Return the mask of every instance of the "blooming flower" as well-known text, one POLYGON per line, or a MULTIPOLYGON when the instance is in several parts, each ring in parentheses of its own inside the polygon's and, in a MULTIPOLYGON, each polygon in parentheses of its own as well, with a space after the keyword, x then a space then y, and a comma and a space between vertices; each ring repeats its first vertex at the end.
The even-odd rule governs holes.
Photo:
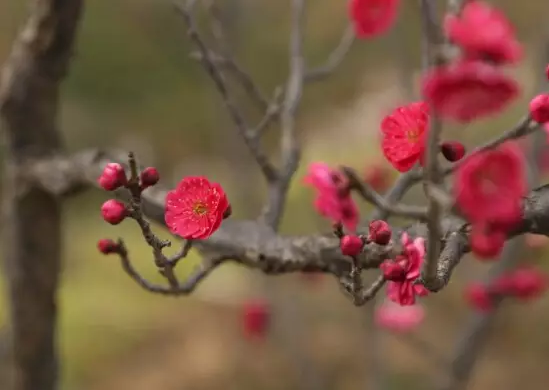
POLYGON ((352 231, 356 230, 359 218, 359 212, 356 204, 350 195, 347 179, 342 173, 321 162, 316 162, 309 166, 308 174, 304 177, 304 182, 312 186, 318 191, 314 201, 314 205, 319 214, 330 219, 335 223, 341 223, 348 229, 352 231))
POLYGON ((446 17, 444 25, 445 32, 451 40, 462 48, 466 57, 476 59, 488 59, 495 63, 515 63, 522 58, 522 47, 516 39, 514 28, 503 13, 497 9, 482 1, 470 1, 465 5, 460 15, 451 14, 446 17))
POLYGON ((492 115, 501 111, 519 95, 520 88, 517 82, 492 65, 479 61, 462 61, 446 66, 435 67, 425 75, 422 84, 422 90, 423 94, 441 116, 459 122, 468 122, 475 119, 492 115))
POLYGON ((411 169, 416 162, 422 158, 425 146, 424 140, 427 133, 429 124, 428 107, 426 103, 422 102, 416 102, 408 105, 396 108, 392 113, 384 118, 381 124, 382 136, 382 149, 383 153, 389 162, 400 172, 405 172, 411 169))
POLYGON ((168 192, 166 199, 166 208, 165 217, 166 225, 172 233, 180 236, 186 239, 203 239, 207 238, 215 232, 219 227, 227 212, 230 208, 226 194, 219 184, 210 182, 204 177, 187 177, 182 179, 174 190, 168 192))
POLYGON ((457 204, 462 212, 471 222, 483 224, 487 223, 497 224, 499 228, 509 227, 521 217, 521 205, 522 197, 526 194, 527 186, 522 152, 516 144, 508 142, 497 148, 473 154, 466 159, 457 171, 455 178, 454 189, 457 204))
POLYGON ((377 325, 390 331, 402 333, 411 331, 418 327, 423 321, 425 317, 425 310, 422 305, 402 306, 397 304, 389 300, 385 300, 375 311, 375 320, 377 325))
MULTIPOLYGON (((415 296, 424 296, 428 294, 428 290, 423 286, 413 282, 420 276, 420 269, 424 258, 425 252, 424 239, 419 237, 412 241, 405 232, 401 237, 401 241, 404 248, 403 254, 397 257, 396 261, 390 260, 385 260, 385 266, 395 264, 397 264, 402 267, 402 272, 401 277, 388 281, 387 288, 387 295, 390 300, 404 306, 416 304, 415 296)), ((382 263, 382 269, 385 267, 382 263)))
POLYGON ((389 30, 396 20, 398 8, 400 0, 350 0, 349 7, 350 17, 354 25, 355 33, 359 38, 369 38, 383 34, 389 30))

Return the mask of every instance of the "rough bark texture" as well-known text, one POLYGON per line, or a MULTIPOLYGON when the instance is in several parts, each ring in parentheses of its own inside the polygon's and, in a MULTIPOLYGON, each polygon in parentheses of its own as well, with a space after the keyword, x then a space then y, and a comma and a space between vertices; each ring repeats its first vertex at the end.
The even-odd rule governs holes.
POLYGON ((59 84, 66 74, 82 4, 81 0, 37 0, 32 3, 28 20, 15 42, 11 53, 3 69, 0 90, 0 118, 6 145, 6 154, 3 190, 3 214, 4 256, 10 306, 12 375, 10 388, 14 390, 50 390, 57 386, 57 361, 55 340, 56 324, 56 295, 60 270, 61 238, 61 208, 58 198, 35 185, 23 172, 28 161, 50 157, 62 151, 62 144, 56 123, 59 101, 59 84))

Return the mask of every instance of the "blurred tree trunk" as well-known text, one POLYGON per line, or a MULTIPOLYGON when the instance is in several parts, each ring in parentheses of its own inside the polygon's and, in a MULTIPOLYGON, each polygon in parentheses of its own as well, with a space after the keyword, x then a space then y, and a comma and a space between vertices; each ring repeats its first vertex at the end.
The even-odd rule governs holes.
POLYGON ((31 5, 29 19, 15 42, 3 70, 0 88, 0 121, 5 139, 4 183, 3 188, 3 246, 10 310, 10 390, 50 390, 56 388, 58 378, 56 344, 57 293, 60 270, 61 240, 61 209, 59 199, 37 186, 24 170, 32 161, 49 158, 62 150, 62 141, 56 125, 59 102, 59 84, 66 74, 82 4, 82 0, 34 0, 31 5))

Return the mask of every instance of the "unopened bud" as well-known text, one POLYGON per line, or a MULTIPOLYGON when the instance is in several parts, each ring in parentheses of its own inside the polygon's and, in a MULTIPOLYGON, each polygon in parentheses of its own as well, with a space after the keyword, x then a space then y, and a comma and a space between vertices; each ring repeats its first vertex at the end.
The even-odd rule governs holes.
POLYGON ((158 183, 159 179, 160 179, 158 170, 156 168, 152 167, 147 167, 141 172, 140 176, 141 188, 144 189, 154 185, 158 183))
POLYGON ((361 238, 355 235, 346 235, 341 238, 340 243, 340 247, 343 254, 344 255, 353 257, 358 255, 361 251, 364 245, 364 244, 361 238))
POLYGON ((392 233, 391 229, 387 222, 380 220, 373 220, 369 225, 369 238, 368 236, 369 241, 374 242, 379 245, 386 245, 390 242, 392 233))
POLYGON ((539 94, 533 98, 530 102, 529 106, 530 116, 533 120, 541 124, 549 122, 549 94, 539 94))
POLYGON ((97 244, 98 250, 105 255, 117 252, 119 248, 119 244, 110 239, 100 239, 97 244))
POLYGON ((455 162, 461 160, 464 156, 466 152, 464 145, 462 143, 455 141, 446 141, 441 144, 440 148, 443 155, 449 162, 455 162))
POLYGON ((125 204, 117 200, 111 199, 103 203, 101 209, 101 213, 104 220, 109 223, 113 225, 118 224, 124 220, 127 215, 127 210, 125 204))
POLYGON ((101 175, 98 180, 99 185, 104 189, 108 191, 112 191, 124 185, 126 185, 127 181, 126 175, 124 169, 121 164, 115 163, 108 163, 105 167, 101 175))

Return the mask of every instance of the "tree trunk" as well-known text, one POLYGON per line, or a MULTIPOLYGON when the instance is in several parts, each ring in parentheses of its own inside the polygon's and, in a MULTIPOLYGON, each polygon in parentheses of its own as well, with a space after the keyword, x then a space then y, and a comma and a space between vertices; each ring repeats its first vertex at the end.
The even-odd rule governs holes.
POLYGON ((50 157, 61 151, 62 141, 56 125, 59 102, 59 84, 65 75, 72 52, 74 37, 82 6, 82 0, 35 0, 32 4, 28 20, 13 46, 12 51, 4 67, 0 87, 0 121, 5 139, 5 167, 2 199, 3 203, 3 247, 10 308, 11 374, 11 390, 51 390, 56 388, 58 374, 55 337, 57 312, 56 299, 60 269, 61 241, 61 209, 59 201, 56 197, 41 189, 25 174, 25 168, 30 162, 50 157))

